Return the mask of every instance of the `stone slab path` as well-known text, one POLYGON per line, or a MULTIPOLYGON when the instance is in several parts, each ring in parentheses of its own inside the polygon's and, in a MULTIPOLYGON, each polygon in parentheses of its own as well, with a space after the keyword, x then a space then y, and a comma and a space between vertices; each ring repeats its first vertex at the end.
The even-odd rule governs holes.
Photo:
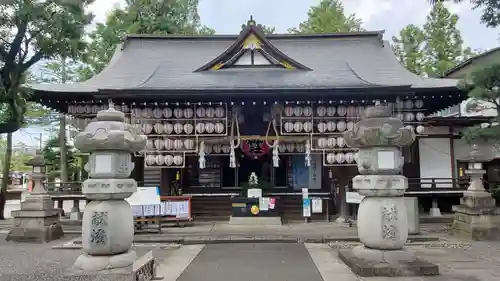
POLYGON ((321 281, 323 280, 308 252, 304 244, 274 244, 270 243, 260 244, 247 244, 220 244, 206 245, 192 262, 179 277, 176 281, 224 281, 235 280, 246 281, 263 280, 286 281, 321 281))

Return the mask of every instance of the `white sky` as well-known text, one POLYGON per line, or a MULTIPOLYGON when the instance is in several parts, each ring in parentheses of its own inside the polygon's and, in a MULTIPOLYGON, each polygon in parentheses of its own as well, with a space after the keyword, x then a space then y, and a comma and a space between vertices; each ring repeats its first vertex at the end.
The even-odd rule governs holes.
MULTIPOLYGON (((307 18, 307 11, 310 6, 317 4, 320 0, 298 0, 294 1, 286 0, 200 0, 199 11, 202 23, 214 29, 220 34, 235 34, 239 32, 243 24, 253 15, 255 20, 259 23, 276 27, 277 33, 284 33, 289 27, 294 27, 307 18)), ((424 23, 430 8, 427 0, 343 0, 347 12, 354 13, 363 20, 365 30, 386 30, 385 38, 389 39, 396 35, 406 24, 415 24, 420 25, 424 23)), ((471 9, 469 1, 462 4, 448 4, 449 8, 460 16, 458 25, 466 44, 474 49, 487 49, 497 47, 499 30, 485 27, 480 21, 480 11, 471 9)), ((124 0, 96 0, 91 9, 96 16, 96 21, 103 21, 110 10, 117 5, 123 5, 124 0)), ((36 128, 31 128, 15 133, 14 142, 22 141, 30 145, 38 143, 35 138, 40 134, 41 130, 36 128)))

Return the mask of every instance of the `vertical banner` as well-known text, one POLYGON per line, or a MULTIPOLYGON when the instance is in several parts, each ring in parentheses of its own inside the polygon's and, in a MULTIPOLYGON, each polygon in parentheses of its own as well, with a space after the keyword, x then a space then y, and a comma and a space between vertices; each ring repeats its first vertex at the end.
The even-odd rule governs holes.
POLYGON ((292 170, 293 172, 292 176, 293 182, 292 187, 293 185, 294 190, 300 190, 303 188, 307 188, 309 184, 309 167, 305 167, 304 156, 302 155, 292 155, 291 159, 292 165, 292 170))
POLYGON ((311 215, 311 199, 303 199, 303 217, 310 217, 311 215))
POLYGON ((317 190, 321 189, 322 185, 322 155, 318 154, 315 154, 311 155, 311 161, 308 173, 309 175, 309 184, 308 188, 317 190))

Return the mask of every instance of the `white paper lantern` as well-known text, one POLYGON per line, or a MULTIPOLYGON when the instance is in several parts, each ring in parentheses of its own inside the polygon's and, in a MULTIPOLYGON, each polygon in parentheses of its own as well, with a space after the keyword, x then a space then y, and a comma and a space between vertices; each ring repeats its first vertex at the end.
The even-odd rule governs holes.
POLYGON ((418 112, 416 115, 417 122, 418 121, 423 121, 425 117, 425 114, 421 112, 418 112))
POLYGON ((211 107, 207 108, 205 113, 208 118, 212 118, 215 117, 215 109, 211 107))
POLYGON ((419 109, 422 108, 423 108, 424 104, 423 100, 416 100, 415 103, 415 107, 419 109))
POLYGON ((173 140, 166 138, 168 139, 164 139, 164 149, 168 151, 170 151, 174 149, 173 144, 173 140))
POLYGON ((337 142, 336 143, 336 138, 328 138, 327 142, 327 146, 330 148, 332 148, 336 146, 337 142))
POLYGON ((333 106, 329 106, 326 111, 326 115, 330 117, 331 117, 335 116, 336 110, 337 109, 333 106))
POLYGON ((211 153, 212 151, 212 146, 207 144, 205 144, 204 148, 204 152, 207 154, 211 153))
POLYGON ((177 155, 173 157, 173 163, 177 166, 181 166, 183 164, 184 160, 182 156, 177 155))
POLYGON ((177 122, 174 126, 174 132, 177 134, 181 134, 183 132, 184 126, 182 124, 178 123, 177 122))
POLYGON ((346 126, 347 126, 345 121, 338 121, 337 124, 337 130, 340 132, 342 132, 346 130, 346 126))
POLYGON ((423 134, 425 130, 424 126, 420 125, 416 127, 416 133, 421 134, 423 134))
POLYGON ((339 116, 346 116, 347 112, 347 108, 344 106, 338 106, 337 108, 337 112, 339 116))
POLYGON ((88 105, 87 105, 85 107, 85 113, 89 113, 88 114, 92 113, 92 106, 88 105))
POLYGON ((354 161, 357 162, 358 162, 359 158, 359 153, 357 152, 355 153, 354 154, 354 161))
POLYGON ((294 125, 294 131, 297 132, 301 132, 303 130, 303 126, 302 122, 295 122, 294 125))
POLYGON ((354 126, 355 123, 352 121, 348 121, 346 124, 346 130, 352 130, 354 126))
POLYGON ((154 127, 150 124, 143 124, 143 128, 142 129, 145 134, 150 134, 152 132, 153 128, 154 127))
POLYGON ((308 121, 306 121, 305 123, 304 121, 303 127, 304 131, 308 133, 311 132, 313 127, 312 122, 308 121))
POLYGON ((156 150, 162 150, 164 146, 164 141, 159 139, 155 139, 154 141, 154 145, 156 150))
POLYGON ((354 159, 354 154, 350 152, 349 152, 345 154, 345 161, 350 164, 353 163, 354 159))
POLYGON ((295 144, 293 143, 287 143, 286 146, 287 151, 289 152, 293 152, 295 149, 295 144))
POLYGON ((365 109, 364 106, 357 106, 356 109, 356 116, 358 116, 358 117, 362 115, 365 109))
POLYGON ((148 139, 146 144, 146 148, 150 150, 153 149, 154 149, 154 141, 152 139, 148 139))
POLYGON ((410 122, 414 120, 415 116, 413 113, 406 113, 404 119, 405 117, 405 121, 410 122))
POLYGON ((338 147, 344 147, 345 145, 345 143, 343 137, 337 137, 336 142, 338 147))
POLYGON ((404 120, 404 114, 400 112, 396 113, 395 117, 398 119, 402 121, 404 120))
POLYGON ((153 155, 147 155, 145 160, 147 165, 152 166, 150 165, 154 165, 156 163, 155 156, 153 155))
POLYGON ((289 132, 293 131, 294 127, 293 123, 289 122, 285 122, 284 126, 285 132, 289 133, 289 132))
POLYGON ((326 124, 326 127, 328 132, 332 132, 336 130, 336 123, 332 121, 328 121, 326 124))
POLYGON ((184 117, 187 118, 192 118, 194 114, 193 109, 191 108, 185 108, 184 111, 184 117))
POLYGON ((226 144, 222 146, 222 152, 227 154, 228 153, 230 152, 230 146, 226 144))
POLYGON ((335 163, 336 159, 335 158, 335 154, 333 153, 328 153, 326 156, 326 160, 328 164, 332 164, 335 163))
POLYGON ((324 133, 326 131, 327 127, 326 123, 322 122, 318 123, 317 127, 319 132, 322 133, 324 133))
POLYGON ((322 149, 326 148, 328 144, 328 140, 325 138, 319 138, 318 141, 318 146, 321 150, 322 149))
POLYGON ((224 117, 225 113, 225 109, 221 107, 217 107, 215 110, 215 115, 217 118, 221 118, 224 117))
POLYGON ((171 155, 166 155, 164 158, 165 164, 169 166, 171 166, 172 165, 174 161, 174 157, 171 155))
POLYGON ((290 106, 286 106, 284 110, 285 116, 289 117, 292 116, 294 111, 292 107, 290 106))
POLYGON ((164 126, 164 132, 167 134, 171 134, 173 131, 173 125, 170 123, 165 123, 164 126))
POLYGON ((188 134, 194 133, 193 132, 194 129, 192 124, 191 123, 187 123, 185 124, 184 124, 183 128, 185 133, 188 134))
POLYGON ((301 115, 302 117, 303 112, 303 108, 300 106, 296 106, 295 108, 294 106, 293 112, 294 116, 300 117, 301 115))
POLYGON ((174 139, 173 145, 175 150, 179 150, 183 148, 183 141, 178 139, 176 139, 175 141, 174 139))
POLYGON ((164 128, 163 124, 159 123, 155 123, 157 124, 154 124, 154 130, 156 133, 157 134, 162 134, 164 128))
POLYGON ((404 107, 407 109, 412 109, 413 107, 413 101, 411 100, 406 100, 404 103, 404 107))
POLYGON ((312 114, 312 108, 311 106, 307 106, 303 108, 303 115, 307 117, 311 116, 312 114))
POLYGON ((182 118, 183 116, 183 110, 180 108, 175 108, 173 112, 174 117, 177 118, 182 118))
POLYGON ((300 144, 296 144, 296 148, 297 152, 302 153, 306 152, 305 151, 305 145, 302 143, 298 143, 300 144))
POLYGON ((153 117, 157 119, 162 118, 163 114, 163 113, 162 109, 158 108, 155 108, 153 111, 153 117))
POLYGON ((222 151, 222 145, 220 144, 214 144, 212 148, 215 154, 216 153, 221 153, 222 151))
POLYGON ((218 134, 222 134, 224 131, 224 126, 223 124, 219 122, 220 123, 216 123, 215 126, 215 132, 218 134))
POLYGON ((316 112, 319 117, 322 117, 326 115, 327 109, 323 106, 319 106, 318 108, 317 106, 316 112))
POLYGON ((345 159, 344 153, 337 153, 335 156, 335 158, 336 162, 341 163, 342 163, 346 160, 345 159))
POLYGON ((163 165, 164 163, 164 157, 161 155, 156 155, 155 158, 156 165, 163 165))
POLYGON ((184 147, 188 150, 192 150, 194 147, 194 141, 191 139, 188 139, 184 140, 184 147))
POLYGON ((415 128, 411 125, 406 125, 408 126, 404 126, 409 129, 413 132, 414 132, 415 128))
POLYGON ((215 125, 212 123, 206 123, 205 128, 206 132, 210 134, 214 132, 215 130, 215 125))
POLYGON ((202 118, 206 117, 205 114, 206 114, 205 112, 205 108, 203 107, 199 107, 196 109, 196 113, 197 117, 202 118))
POLYGON ((200 134, 204 132, 205 130, 205 124, 203 123, 197 123, 196 126, 196 132, 200 134))
POLYGON ((282 153, 286 152, 286 143, 280 143, 278 149, 280 153, 282 153))
POLYGON ((346 115, 349 117, 352 117, 356 115, 356 107, 354 106, 349 106, 347 107, 347 111, 346 115))

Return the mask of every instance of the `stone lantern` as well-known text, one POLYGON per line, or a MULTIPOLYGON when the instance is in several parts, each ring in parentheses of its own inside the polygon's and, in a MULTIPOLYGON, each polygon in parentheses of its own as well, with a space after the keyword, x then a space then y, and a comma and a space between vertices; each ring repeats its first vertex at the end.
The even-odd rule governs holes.
POLYGON ((109 109, 98 112, 95 121, 88 124, 84 131, 78 134, 75 139, 74 144, 80 151, 90 153, 89 161, 86 166, 91 178, 83 182, 82 191, 86 198, 92 200, 84 209, 82 225, 82 239, 83 253, 79 256, 74 265, 74 269, 86 271, 97 271, 128 267, 136 260, 136 253, 130 250, 133 241, 134 229, 132 211, 130 205, 124 199, 132 195, 137 189, 136 180, 128 178, 134 167, 131 154, 144 148, 146 144, 146 137, 138 134, 132 125, 125 123, 125 114, 114 109, 114 105, 110 104, 109 109))
POLYGON ((401 120, 392 117, 392 107, 378 104, 367 108, 363 114, 362 118, 352 129, 344 134, 344 139, 347 145, 359 149, 357 163, 359 174, 353 180, 353 186, 360 194, 365 196, 358 209, 357 221, 358 235, 362 245, 350 250, 343 250, 339 252, 339 257, 357 274, 361 276, 402 276, 435 275, 440 274, 437 266, 419 259, 409 250, 404 248, 408 235, 408 226, 404 195, 408 185, 407 178, 401 174, 404 161, 400 148, 410 145, 416 138, 411 128, 405 128, 401 120))
POLYGON ((33 186, 32 190, 27 196, 25 201, 21 202, 21 210, 13 211, 12 215, 14 218, 14 224, 11 230, 5 240, 22 242, 27 241, 42 242, 46 242, 58 239, 64 235, 60 222, 58 210, 54 208, 54 204, 50 196, 44 186, 44 182, 46 178, 46 163, 40 151, 37 151, 35 156, 25 164, 32 167, 32 172, 31 177, 33 186))
POLYGON ((494 157, 492 146, 486 143, 480 144, 475 144, 471 145, 471 150, 467 156, 461 160, 469 163, 465 174, 470 176, 470 181, 468 189, 464 192, 460 205, 452 207, 455 213, 452 228, 453 234, 456 235, 466 237, 473 240, 500 240, 500 209, 496 207, 495 200, 490 193, 484 189, 483 180, 483 176, 486 172, 483 168, 483 163, 491 161, 494 157))

